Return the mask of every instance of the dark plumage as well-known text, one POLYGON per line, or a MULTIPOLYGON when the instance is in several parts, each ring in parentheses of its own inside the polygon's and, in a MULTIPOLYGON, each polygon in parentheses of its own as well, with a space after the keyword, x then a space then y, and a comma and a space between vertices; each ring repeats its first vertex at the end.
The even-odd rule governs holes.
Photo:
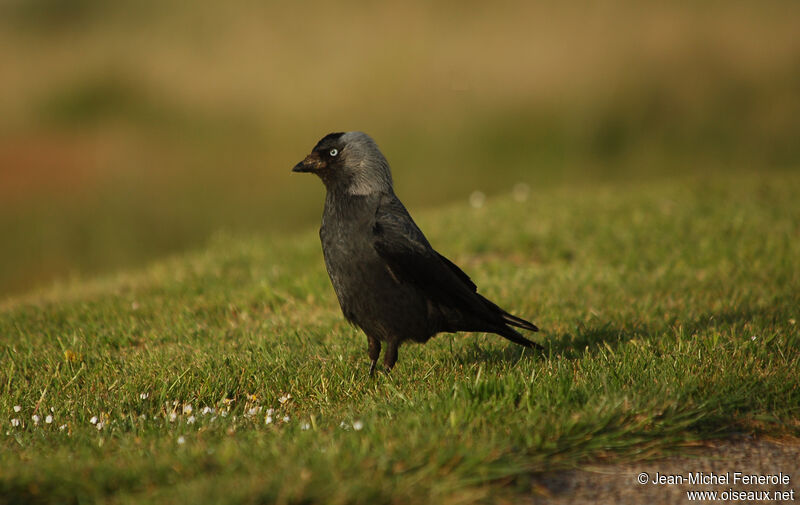
POLYGON ((384 363, 388 370, 396 363, 399 343, 408 340, 423 343, 439 332, 476 331, 495 333, 522 346, 541 348, 518 333, 511 326, 538 332, 534 324, 510 314, 476 292, 477 287, 461 269, 433 249, 394 192, 389 165, 373 140, 362 132, 330 133, 320 140, 308 156, 294 167, 293 172, 312 172, 321 178, 327 190, 320 234, 325 264, 344 316, 363 330, 367 337, 372 374, 381 349, 381 342, 385 343, 384 363))

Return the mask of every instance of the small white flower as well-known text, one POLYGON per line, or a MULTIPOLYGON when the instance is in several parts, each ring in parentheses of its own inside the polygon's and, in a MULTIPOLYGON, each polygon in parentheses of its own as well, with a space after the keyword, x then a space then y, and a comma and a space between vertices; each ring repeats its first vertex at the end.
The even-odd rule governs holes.
POLYGON ((92 416, 92 417, 89 421, 90 423, 94 425, 95 424, 98 422, 98 418, 96 416, 92 416))
POLYGON ((170 422, 174 422, 177 418, 177 414, 175 412, 171 412, 169 418, 170 422))
POLYGON ((187 414, 187 415, 192 413, 193 409, 191 404, 185 404, 183 407, 183 414, 187 414))
POLYGON ((349 429, 349 425, 343 421, 341 421, 339 427, 344 430, 348 430, 349 429))
POLYGON ((758 338, 756 337, 758 336, 754 335, 750 337, 751 341, 754 341, 758 338))
POLYGON ((207 406, 206 406, 201 410, 201 414, 203 415, 212 414, 214 413, 214 409, 207 406))
POLYGON ((139 396, 141 400, 145 400, 148 399, 149 395, 149 393, 145 392, 142 393, 141 392, 139 396))
POLYGON ((282 419, 284 423, 288 423, 290 421, 290 417, 288 416, 284 416, 283 419, 282 419))
POLYGON ((484 204, 486 200, 486 196, 483 192, 479 191, 473 191, 469 197, 469 203, 471 207, 476 208, 481 208, 484 204))
POLYGON ((63 431, 67 428, 67 424, 62 424, 64 425, 59 426, 59 430, 62 431, 63 431))
POLYGON ((190 417, 186 419, 186 424, 192 424, 194 423, 196 419, 195 416, 190 416, 190 417))
POLYGON ((265 419, 265 424, 271 424, 273 422, 273 418, 269 415, 267 415, 265 419))
POLYGON ((185 443, 185 439, 184 436, 179 436, 177 440, 177 442, 179 445, 183 445, 185 443))
POLYGON ((292 398, 291 394, 287 394, 285 395, 284 395, 279 398, 279 402, 282 404, 286 403, 288 401, 292 398))
POLYGON ((360 431, 363 427, 364 426, 362 421, 358 420, 357 420, 353 422, 353 429, 357 431, 360 431))
POLYGON ((105 424, 102 422, 98 422, 96 425, 96 429, 99 431, 102 430, 105 424))
POLYGON ((252 407, 247 411, 246 416, 251 417, 249 416, 253 416, 257 414, 259 410, 260 409, 256 407, 252 407))
POLYGON ((51 415, 47 415, 45 419, 45 421, 47 424, 51 424, 53 421, 53 416, 51 415))
POLYGON ((40 417, 37 415, 35 414, 31 416, 32 422, 33 420, 34 425, 38 425, 39 421, 40 421, 40 417))
POLYGON ((221 411, 220 415, 223 417, 227 417, 228 415, 228 411, 221 411))
POLYGON ((301 424, 301 430, 309 430, 310 428, 310 424, 306 422, 305 422, 301 424))
POLYGON ((144 421, 145 419, 146 421, 147 417, 145 414, 141 414, 139 417, 139 419, 144 421))
POLYGON ((217 418, 217 416, 215 415, 210 418, 210 422, 214 422, 217 418))
POLYGON ((274 414, 274 410, 273 408, 269 408, 266 413, 268 414, 266 415, 272 416, 274 414))
POLYGON ((12 418, 14 419, 11 419, 11 425, 15 427, 16 427, 20 426, 21 422, 20 419, 16 418, 12 418))
POLYGON ((19 405, 17 405, 13 407, 14 412, 17 413, 21 411, 22 407, 19 405))

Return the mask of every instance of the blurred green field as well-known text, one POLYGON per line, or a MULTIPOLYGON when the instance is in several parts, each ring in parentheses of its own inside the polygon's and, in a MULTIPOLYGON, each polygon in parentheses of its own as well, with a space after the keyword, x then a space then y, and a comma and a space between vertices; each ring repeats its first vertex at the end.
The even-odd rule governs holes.
POLYGON ((478 210, 461 201, 432 212, 411 211, 436 248, 462 266, 491 300, 537 323, 543 331, 531 336, 546 346, 544 353, 532 353, 491 334, 439 336, 425 345, 403 345, 394 372, 369 378, 365 336, 344 321, 324 270, 317 234, 311 229, 279 239, 217 235, 206 248, 131 270, 13 298, 0 307, 0 504, 89 503, 231 503, 420 504, 523 503, 544 497, 532 478, 543 472, 653 459, 697 446, 698 441, 738 435, 800 437, 799 331, 800 177, 796 174, 716 174, 556 189, 519 201, 507 196, 491 198, 478 210))
POLYGON ((302 230, 317 224, 323 189, 311 180, 289 176, 289 169, 327 132, 360 129, 374 136, 392 162, 399 193, 414 208, 430 208, 465 199, 474 190, 501 195, 523 181, 537 194, 572 187, 696 174, 796 173, 800 159, 800 41, 795 32, 800 6, 794 1, 643 4, 631 2, 561 4, 512 1, 497 3, 407 2, 400 5, 374 5, 352 1, 331 8, 327 3, 225 2, 106 2, 87 0, 13 0, 0 4, 0 289, 0 298, 60 280, 116 270, 204 244, 219 230, 239 236, 302 230))

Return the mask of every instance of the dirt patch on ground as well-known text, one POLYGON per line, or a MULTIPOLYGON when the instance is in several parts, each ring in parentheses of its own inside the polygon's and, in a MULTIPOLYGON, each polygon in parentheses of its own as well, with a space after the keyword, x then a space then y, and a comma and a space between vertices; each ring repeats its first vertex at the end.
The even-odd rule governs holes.
POLYGON ((598 503, 637 504, 740 503, 800 503, 800 440, 780 441, 742 439, 715 443, 689 455, 635 464, 600 466, 587 469, 543 474, 536 477, 535 492, 529 503, 534 504, 593 504, 598 503), (716 492, 716 497, 712 494, 689 494, 698 492, 716 492), (660 477, 663 483, 653 484, 660 477))

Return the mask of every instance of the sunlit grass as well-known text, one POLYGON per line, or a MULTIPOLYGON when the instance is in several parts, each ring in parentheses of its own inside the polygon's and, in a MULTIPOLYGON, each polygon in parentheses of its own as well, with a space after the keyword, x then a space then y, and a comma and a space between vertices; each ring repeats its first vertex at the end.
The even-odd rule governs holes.
POLYGON ((632 461, 670 453, 693 441, 739 433, 800 434, 800 393, 795 372, 800 364, 798 271, 800 210, 794 201, 800 185, 797 175, 728 175, 531 192, 525 198, 489 197, 479 209, 461 203, 433 212, 413 212, 435 246, 462 266, 489 297, 540 325, 544 354, 532 354, 491 335, 439 336, 424 346, 405 345, 393 374, 369 379, 365 337, 343 321, 325 274, 316 233, 309 231, 278 239, 217 236, 205 249, 152 264, 146 269, 40 291, 6 303, 0 314, 0 468, 0 502, 155 502, 468 503, 505 497, 517 499, 531 493, 529 474, 601 461, 632 461))

